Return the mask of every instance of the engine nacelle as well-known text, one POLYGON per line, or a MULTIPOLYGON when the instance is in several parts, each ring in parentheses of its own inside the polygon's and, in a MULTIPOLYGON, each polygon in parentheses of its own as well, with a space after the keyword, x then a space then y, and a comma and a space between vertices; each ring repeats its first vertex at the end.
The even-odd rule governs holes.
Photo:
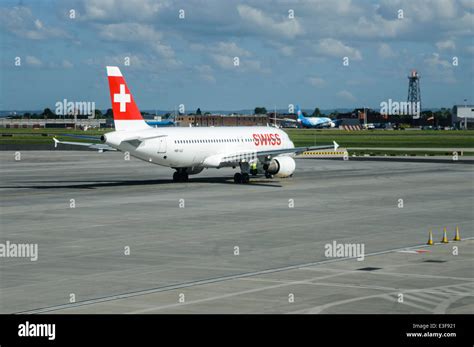
POLYGON ((295 172, 296 164, 293 158, 288 156, 284 156, 282 157, 278 157, 271 160, 266 169, 267 173, 276 177, 283 178, 291 176, 295 172))

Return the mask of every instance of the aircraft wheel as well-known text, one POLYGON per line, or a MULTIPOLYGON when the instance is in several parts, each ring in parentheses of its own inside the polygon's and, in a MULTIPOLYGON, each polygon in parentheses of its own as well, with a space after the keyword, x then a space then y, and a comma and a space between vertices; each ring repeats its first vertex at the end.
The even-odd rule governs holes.
POLYGON ((183 172, 181 176, 181 180, 184 182, 187 182, 189 178, 188 174, 187 172, 183 172))
POLYGON ((180 180, 180 176, 178 172, 176 170, 173 174, 173 182, 178 182, 180 180))
POLYGON ((242 174, 240 173, 235 173, 234 178, 234 183, 238 184, 242 183, 242 174))

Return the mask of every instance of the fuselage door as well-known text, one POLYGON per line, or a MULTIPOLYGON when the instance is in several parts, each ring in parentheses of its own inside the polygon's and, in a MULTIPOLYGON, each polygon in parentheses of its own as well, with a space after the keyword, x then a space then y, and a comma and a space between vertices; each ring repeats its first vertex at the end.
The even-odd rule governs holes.
POLYGON ((158 149, 158 153, 166 153, 167 147, 166 137, 161 137, 159 138, 158 149))

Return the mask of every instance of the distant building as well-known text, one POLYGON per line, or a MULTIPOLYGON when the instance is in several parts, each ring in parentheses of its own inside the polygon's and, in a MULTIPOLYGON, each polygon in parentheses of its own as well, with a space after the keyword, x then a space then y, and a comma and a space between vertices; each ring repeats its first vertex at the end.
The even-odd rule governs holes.
POLYGON ((340 126, 344 126, 349 125, 353 126, 362 124, 363 122, 356 118, 339 118, 340 120, 340 126))
POLYGON ((455 105, 453 108, 453 115, 452 120, 453 126, 458 126, 462 128, 466 128, 466 122, 467 120, 467 125, 468 127, 473 124, 474 124, 474 105, 455 105))
POLYGON ((184 127, 195 126, 207 127, 214 126, 254 126, 261 125, 263 126, 269 124, 269 119, 267 115, 177 115, 176 120, 177 124, 184 127))
POLYGON ((77 119, 76 121, 73 119, 61 119, 27 118, 0 118, 0 128, 75 128, 98 128, 106 126, 106 119, 77 119))

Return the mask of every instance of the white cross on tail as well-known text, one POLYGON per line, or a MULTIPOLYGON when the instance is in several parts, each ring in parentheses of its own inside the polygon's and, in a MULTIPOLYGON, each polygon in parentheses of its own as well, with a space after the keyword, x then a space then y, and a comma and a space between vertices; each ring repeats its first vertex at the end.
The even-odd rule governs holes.
POLYGON ((124 84, 120 84, 120 93, 118 94, 114 94, 114 102, 119 102, 120 104, 120 112, 126 112, 126 104, 131 102, 131 98, 130 94, 125 93, 125 86, 124 84))

